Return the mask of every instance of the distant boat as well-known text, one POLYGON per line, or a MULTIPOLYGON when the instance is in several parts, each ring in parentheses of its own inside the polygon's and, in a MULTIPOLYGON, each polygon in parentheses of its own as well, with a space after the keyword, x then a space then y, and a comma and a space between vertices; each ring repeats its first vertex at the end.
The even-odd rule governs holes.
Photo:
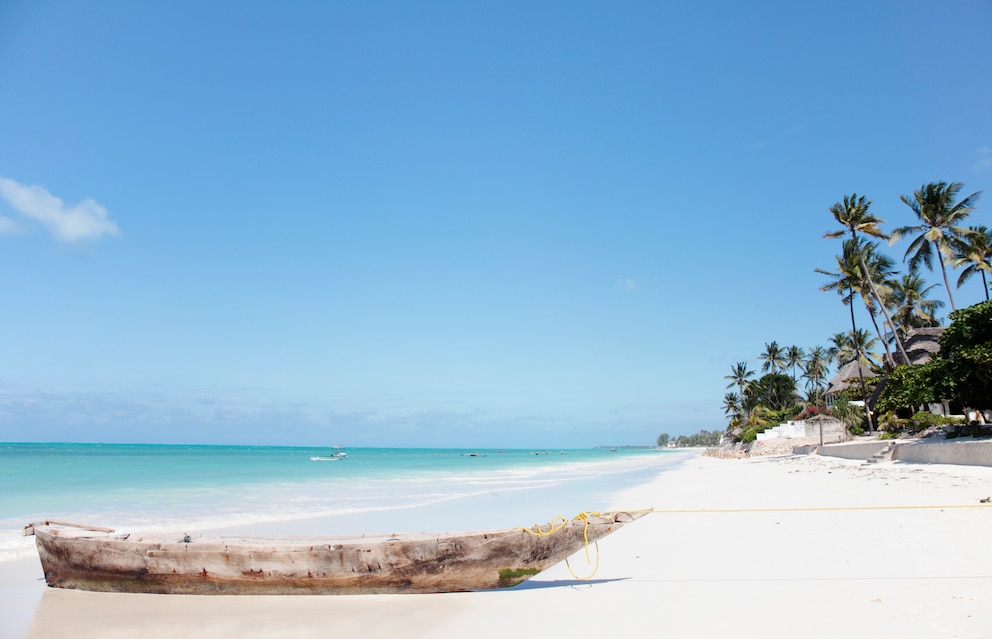
POLYGON ((464 533, 355 535, 346 537, 257 537, 148 533, 116 533, 111 529, 49 521, 27 525, 23 534, 34 535, 47 584, 52 587, 109 592, 177 594, 346 594, 427 593, 485 590, 515 586, 642 516, 648 511, 619 512, 585 513, 571 520, 558 520, 550 525, 464 533))
POLYGON ((343 452, 336 452, 328 456, 314 456, 310 457, 310 461, 339 461, 347 457, 347 453, 343 452))

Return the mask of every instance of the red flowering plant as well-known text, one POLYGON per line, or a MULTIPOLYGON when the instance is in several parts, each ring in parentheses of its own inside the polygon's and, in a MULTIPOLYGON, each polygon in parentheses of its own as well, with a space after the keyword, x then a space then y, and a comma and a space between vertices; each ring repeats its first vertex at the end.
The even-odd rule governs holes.
POLYGON ((801 421, 815 417, 819 415, 823 415, 827 416, 831 415, 830 410, 825 406, 808 405, 793 419, 796 421, 801 421))

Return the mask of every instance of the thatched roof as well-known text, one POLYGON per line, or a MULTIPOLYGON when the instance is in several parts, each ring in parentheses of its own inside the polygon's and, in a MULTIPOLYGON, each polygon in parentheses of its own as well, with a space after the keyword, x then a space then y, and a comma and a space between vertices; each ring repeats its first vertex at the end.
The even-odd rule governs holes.
POLYGON ((836 375, 829 381, 825 391, 825 395, 835 395, 852 386, 857 386, 861 376, 868 378, 875 377, 876 373, 857 360, 852 360, 839 369, 836 375))
MULTIPOLYGON (((939 339, 947 327, 933 327, 913 329, 908 332, 903 344, 912 365, 918 365, 930 361, 939 350, 939 339)), ((897 365, 906 362, 897 348, 893 358, 897 365)))

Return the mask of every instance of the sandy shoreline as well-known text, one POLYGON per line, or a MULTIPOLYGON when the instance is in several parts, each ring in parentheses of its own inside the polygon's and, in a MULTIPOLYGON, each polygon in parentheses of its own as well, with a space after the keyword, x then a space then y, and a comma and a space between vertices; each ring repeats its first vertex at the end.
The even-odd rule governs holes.
MULTIPOLYGON (((326 637, 331 632, 364 637, 505 637, 508 633, 538 636, 654 629, 668 637, 738 636, 989 637, 992 631, 992 547, 986 541, 992 526, 992 507, 979 504, 979 499, 992 495, 992 468, 894 463, 870 466, 846 460, 803 456, 725 460, 694 456, 650 482, 617 494, 613 507, 694 511, 651 514, 600 543, 601 563, 592 580, 578 581, 560 564, 520 587, 505 591, 430 595, 314 597, 203 597, 105 594, 65 591, 44 587, 37 560, 0 564, 0 614, 5 620, 2 636, 12 639, 50 637, 326 637)), ((580 576, 591 572, 581 555, 572 559, 573 570, 580 576)), ((438 515, 408 529, 423 529, 448 515, 438 515)))

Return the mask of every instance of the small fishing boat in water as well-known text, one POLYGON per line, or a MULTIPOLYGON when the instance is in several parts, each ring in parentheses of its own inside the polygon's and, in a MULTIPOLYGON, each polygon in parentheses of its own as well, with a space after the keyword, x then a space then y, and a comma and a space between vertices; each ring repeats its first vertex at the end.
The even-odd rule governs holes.
POLYGON ((328 456, 314 456, 310 457, 310 461, 338 461, 343 459, 347 457, 347 453, 343 452, 336 452, 328 456))
POLYGON ((393 534, 327 537, 255 537, 118 533, 109 528, 89 527, 64 522, 48 521, 26 525, 24 535, 34 535, 48 586, 95 591, 173 594, 345 594, 426 593, 485 590, 515 586, 640 517, 649 511, 619 511, 604 513, 584 513, 571 520, 560 519, 548 524, 486 532, 393 534))

